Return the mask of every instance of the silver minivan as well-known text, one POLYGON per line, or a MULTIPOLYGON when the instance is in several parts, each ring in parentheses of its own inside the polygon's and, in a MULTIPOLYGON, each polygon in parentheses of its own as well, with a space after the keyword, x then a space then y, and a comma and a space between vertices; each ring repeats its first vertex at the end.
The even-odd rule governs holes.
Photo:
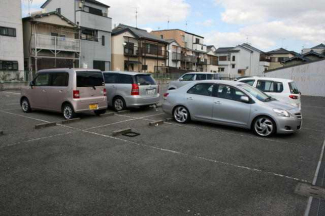
POLYGON ((103 75, 101 71, 88 69, 49 69, 39 71, 33 81, 31 81, 29 86, 21 89, 21 96, 20 103, 23 111, 27 113, 34 109, 47 110, 49 111, 62 112, 65 119, 71 119, 75 117, 77 113, 88 111, 93 111, 97 116, 105 113, 107 109, 107 101, 103 75))
POLYGON ((158 104, 160 99, 159 88, 156 82, 151 75, 147 73, 131 72, 119 72, 113 71, 111 72, 103 72, 105 80, 105 84, 107 92, 107 101, 108 105, 113 107, 116 111, 120 111, 127 108, 136 107, 145 107, 158 104))

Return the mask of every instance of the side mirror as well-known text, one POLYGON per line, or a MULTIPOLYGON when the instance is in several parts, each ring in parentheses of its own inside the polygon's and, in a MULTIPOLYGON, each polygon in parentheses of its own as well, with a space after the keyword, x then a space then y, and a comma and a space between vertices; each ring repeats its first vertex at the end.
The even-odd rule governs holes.
POLYGON ((183 78, 179 78, 179 81, 183 81, 183 78))
POLYGON ((249 103, 250 101, 249 97, 247 96, 241 96, 240 101, 245 103, 249 103))

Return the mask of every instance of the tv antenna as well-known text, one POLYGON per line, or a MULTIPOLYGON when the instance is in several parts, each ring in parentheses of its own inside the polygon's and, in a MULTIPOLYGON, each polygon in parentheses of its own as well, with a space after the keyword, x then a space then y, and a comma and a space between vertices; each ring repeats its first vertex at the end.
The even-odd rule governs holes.
POLYGON ((31 6, 33 2, 33 0, 27 0, 28 2, 28 13, 30 17, 31 15, 31 6))
POLYGON ((138 11, 137 7, 135 7, 136 9, 136 16, 135 14, 136 22, 136 29, 138 26, 138 11))

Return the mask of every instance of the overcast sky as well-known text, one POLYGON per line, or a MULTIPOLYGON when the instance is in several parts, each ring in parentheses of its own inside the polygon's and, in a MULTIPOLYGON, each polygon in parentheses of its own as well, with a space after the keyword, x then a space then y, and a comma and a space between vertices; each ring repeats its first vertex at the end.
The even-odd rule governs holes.
MULTIPOLYGON (((307 48, 321 43, 325 43, 325 4, 324 0, 135 0, 98 0, 110 6, 109 16, 113 18, 113 24, 121 23, 135 26, 135 13, 137 8, 138 14, 138 27, 150 30, 173 28, 179 28, 205 37, 205 43, 208 45, 215 45, 216 47, 233 46, 246 42, 264 51, 267 51, 282 47, 294 51, 300 52, 303 47, 307 48)), ((33 0, 31 11, 40 10, 40 6, 46 0, 33 0)), ((23 13, 24 17, 28 13, 27 0, 22 0, 23 4, 23 13)), ((54 0, 57 1, 71 1, 69 0, 54 0)))

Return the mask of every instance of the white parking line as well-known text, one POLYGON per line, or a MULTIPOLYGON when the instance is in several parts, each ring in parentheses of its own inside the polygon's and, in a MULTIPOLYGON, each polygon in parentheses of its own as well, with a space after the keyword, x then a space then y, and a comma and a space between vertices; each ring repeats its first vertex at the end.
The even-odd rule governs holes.
MULTIPOLYGON (((325 141, 324 139, 323 145, 321 151, 321 152, 317 166, 313 180, 312 185, 315 185, 317 181, 317 179, 319 172, 322 160, 323 160, 324 154, 325 145, 325 141)), ((309 214, 312 201, 313 198, 310 196, 308 200, 307 207, 305 211, 305 212, 304 216, 308 216, 309 214)))
POLYGON ((51 123, 48 121, 44 120, 35 118, 22 115, 14 113, 8 112, 9 111, 0 110, 0 112, 1 112, 12 115, 26 118, 34 120, 39 121, 46 123, 51 123))
POLYGON ((21 95, 21 93, 14 92, 4 91, 3 93, 15 94, 16 95, 21 95))
POLYGON ((188 154, 177 151, 174 150, 161 148, 149 145, 137 143, 135 142, 107 135, 94 132, 86 131, 84 131, 84 132, 103 137, 117 140, 136 145, 153 149, 174 154, 185 156, 190 158, 194 158, 206 161, 233 167, 241 169, 245 169, 254 172, 258 172, 263 174, 272 175, 278 177, 284 178, 300 182, 311 183, 307 180, 301 179, 281 174, 272 172, 264 171, 259 169, 247 167, 225 162, 207 158, 199 156, 193 155, 188 154))

